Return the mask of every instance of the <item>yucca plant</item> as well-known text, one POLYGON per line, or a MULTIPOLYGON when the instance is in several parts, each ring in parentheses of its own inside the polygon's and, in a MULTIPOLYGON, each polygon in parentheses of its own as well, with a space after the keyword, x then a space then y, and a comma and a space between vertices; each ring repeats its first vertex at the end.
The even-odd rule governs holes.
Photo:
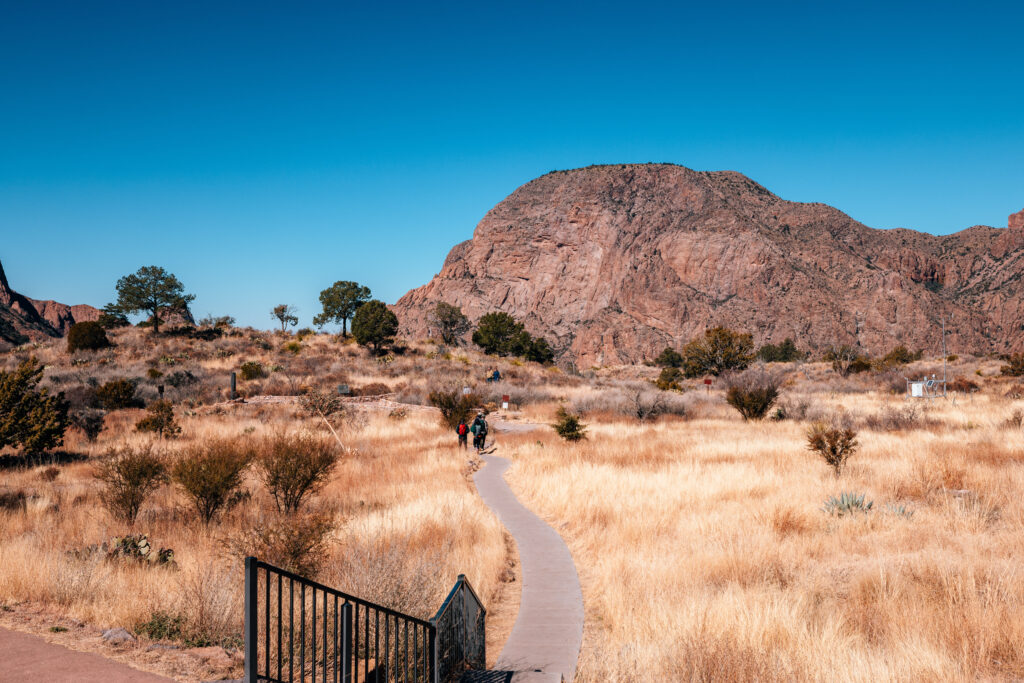
POLYGON ((850 492, 842 492, 839 497, 831 496, 826 500, 822 509, 826 513, 831 515, 840 517, 858 512, 868 513, 873 507, 873 501, 865 501, 865 494, 858 494, 850 492))

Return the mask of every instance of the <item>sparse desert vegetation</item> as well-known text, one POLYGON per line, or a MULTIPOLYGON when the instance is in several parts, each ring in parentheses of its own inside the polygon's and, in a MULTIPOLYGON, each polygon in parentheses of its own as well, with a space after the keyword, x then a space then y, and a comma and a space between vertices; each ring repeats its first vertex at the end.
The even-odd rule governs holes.
MULTIPOLYGON (((0 603, 13 614, 30 609, 103 627, 124 626, 139 637, 185 648, 213 644, 233 650, 241 645, 241 557, 250 553, 422 618, 434 612, 457 573, 466 573, 495 615, 514 597, 514 560, 500 525, 476 494, 468 475, 477 464, 457 448, 453 424, 480 407, 531 429, 498 435, 500 453, 514 460, 508 478, 518 496, 559 530, 570 546, 582 580, 587 621, 577 681, 833 679, 836 671, 853 680, 1011 678, 1024 675, 1024 582, 1015 560, 1024 548, 1024 508, 1017 494, 1024 480, 1020 387, 999 358, 962 357, 949 362, 963 389, 945 400, 907 402, 886 363, 855 374, 833 361, 808 362, 785 344, 785 362, 740 369, 755 362, 744 338, 718 333, 727 346, 739 339, 741 361, 711 388, 675 372, 667 386, 662 375, 685 362, 686 354, 663 353, 657 365, 594 369, 578 375, 515 357, 486 356, 470 348, 396 339, 385 356, 345 338, 305 331, 274 334, 211 324, 207 333, 120 327, 106 331, 112 346, 69 353, 62 342, 22 347, 0 356, 0 370, 44 367, 37 390, 67 402, 71 422, 62 445, 24 456, 13 444, 0 456, 0 603), (228 400, 228 376, 234 370, 244 402, 228 400), (503 395, 513 404, 507 413, 497 410, 503 395), (483 381, 497 367, 500 381, 483 381)), ((144 665, 186 680, 205 675, 238 675, 240 661, 200 674, 168 656, 144 665)), ((910 376, 933 372, 935 361, 903 359, 910 376)))

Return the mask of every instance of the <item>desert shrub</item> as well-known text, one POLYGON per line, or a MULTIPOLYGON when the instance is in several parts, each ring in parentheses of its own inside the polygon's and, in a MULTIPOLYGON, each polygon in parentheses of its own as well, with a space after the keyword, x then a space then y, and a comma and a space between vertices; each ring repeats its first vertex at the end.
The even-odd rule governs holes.
POLYGON ((299 510, 305 500, 324 486, 341 456, 334 442, 309 434, 282 434, 271 437, 261 445, 256 460, 257 469, 280 512, 291 514, 299 510))
POLYGON ((806 433, 808 449, 819 454, 834 471, 835 475, 839 476, 843 467, 847 461, 855 452, 859 445, 856 439, 856 433, 850 426, 841 424, 839 420, 816 422, 809 427, 806 433))
POLYGON ((298 341, 289 341, 282 345, 282 350, 297 356, 301 352, 302 346, 298 341))
POLYGON ((259 361, 246 361, 240 365, 240 375, 243 380, 253 380, 266 377, 266 372, 264 366, 259 361))
POLYGON ((735 377, 730 380, 726 394, 726 402, 739 412, 744 420, 762 420, 780 396, 780 381, 778 377, 762 370, 752 369, 735 377))
POLYGON ((454 430, 460 422, 464 421, 468 422, 473 413, 481 403, 481 399, 474 394, 464 394, 457 388, 450 389, 437 389, 430 392, 428 396, 429 403, 440 411, 442 423, 449 428, 454 430))
POLYGON ((811 405, 809 401, 805 399, 780 399, 776 404, 776 408, 770 419, 777 421, 788 420, 802 420, 806 419, 811 409, 811 405))
POLYGON ((492 312, 484 315, 479 319, 476 330, 472 333, 472 341, 487 354, 503 356, 514 355, 519 340, 524 331, 523 325, 508 313, 500 312, 492 312))
POLYGON ((102 310, 98 319, 96 322, 105 330, 111 330, 130 326, 130 322, 126 315, 122 313, 112 304, 107 304, 102 310))
POLYGON ((147 621, 138 623, 134 629, 137 634, 143 635, 152 640, 175 640, 180 641, 185 639, 186 627, 185 619, 181 616, 158 610, 152 613, 147 621))
POLYGON ((240 491, 244 474, 253 457, 252 450, 247 446, 228 439, 218 439, 187 448, 171 469, 171 478, 189 498, 204 524, 209 525, 216 515, 240 499, 240 491))
POLYGON ((575 442, 586 438, 586 426, 580 420, 578 416, 568 411, 564 406, 560 406, 556 415, 556 421, 552 426, 557 434, 563 439, 570 442, 575 442))
POLYGON ((1005 420, 1004 425, 1005 427, 1019 429, 1024 425, 1024 411, 1017 409, 1005 420))
POLYGON ((22 512, 26 509, 27 501, 27 497, 25 491, 20 489, 11 489, 5 488, 0 490, 0 511, 15 512, 22 512))
POLYGON ((69 404, 69 410, 73 412, 84 409, 98 409, 101 405, 96 393, 96 387, 85 384, 79 384, 67 388, 64 392, 64 395, 69 404))
POLYGON ((978 384, 964 377, 958 377, 949 382, 947 386, 948 390, 964 393, 976 393, 980 388, 978 384))
POLYGON ((723 327, 717 327, 706 330, 704 334, 687 343, 682 350, 683 363, 682 368, 686 377, 694 378, 709 374, 717 376, 728 370, 741 370, 746 368, 754 357, 752 336, 748 333, 739 333, 723 327))
POLYGON ((1019 353, 1013 355, 1008 358, 1008 364, 1003 366, 1000 370, 1000 373, 1004 376, 1020 377, 1024 375, 1024 353, 1019 353))
POLYGON ((308 327, 304 327, 296 331, 295 335, 298 341, 302 341, 308 337, 315 336, 315 331, 308 327))
POLYGON ((61 470, 59 467, 53 466, 52 465, 43 469, 39 473, 39 478, 44 481, 49 482, 53 482, 59 477, 61 470))
POLYGON ((190 372, 186 370, 179 370, 168 375, 164 381, 171 387, 178 388, 196 383, 199 379, 190 372))
POLYGON ((118 449, 111 449, 97 467, 95 476, 103 485, 100 495, 102 501, 114 516, 132 525, 146 499, 167 480, 167 469, 163 459, 149 444, 137 447, 128 446, 118 449))
POLYGON ((68 412, 69 406, 62 392, 52 396, 46 388, 38 389, 44 369, 34 357, 24 361, 12 372, 0 371, 0 449, 6 446, 20 446, 28 455, 36 455, 61 445, 66 430, 70 423, 68 412))
POLYGON ((935 421, 925 419, 921 404, 913 402, 900 406, 886 405, 879 412, 866 416, 865 424, 868 428, 880 431, 887 431, 891 432, 936 426, 935 421))
POLYGON ((526 338, 522 340, 522 350, 521 355, 525 360, 547 365, 551 363, 554 359, 554 353, 546 339, 538 336, 526 335, 526 338))
POLYGON ((833 370, 845 378, 852 373, 861 372, 870 369, 870 362, 859 348, 848 345, 834 345, 825 352, 823 360, 830 363, 833 370))
POLYGON ((371 300, 359 306, 352 318, 352 334, 359 345, 370 347, 375 353, 379 353, 381 349, 393 343, 394 338, 398 331, 398 320, 394 313, 382 302, 378 300, 371 300))
POLYGON ((667 412, 668 404, 667 393, 659 390, 652 390, 642 386, 624 389, 626 411, 628 415, 642 421, 654 419, 667 412))
POLYGON ((757 351, 757 358, 764 362, 794 362, 805 359, 807 354, 799 350, 792 339, 787 337, 784 341, 777 345, 771 344, 765 344, 757 351))
POLYGON ((949 354, 946 358, 947 362, 953 363, 959 360, 959 356, 956 354, 949 354))
POLYGON ((181 431, 174 418, 173 405, 169 400, 158 400, 151 403, 147 408, 147 415, 136 423, 136 431, 156 433, 159 438, 173 438, 179 435, 181 431))
POLYGON ((109 411, 130 408, 138 408, 143 406, 142 400, 136 396, 137 384, 135 380, 121 378, 109 381, 98 387, 95 391, 98 400, 102 408, 109 411))
POLYGON ((148 378, 154 380, 158 379, 164 375, 162 371, 154 367, 148 368, 146 374, 148 378))
POLYGON ((683 363, 683 356, 670 347, 667 347, 655 358, 654 363, 659 366, 665 368, 680 368, 683 363))
POLYGON ((843 492, 839 497, 831 496, 824 503, 822 510, 828 514, 840 517, 856 513, 867 513, 873 508, 873 501, 865 501, 865 494, 859 494, 843 492))
POLYGON ((301 575, 313 577, 317 576, 327 559, 330 545, 330 536, 337 526, 332 515, 320 512, 262 518, 243 533, 234 533, 227 545, 237 557, 255 556, 271 564, 301 575))
POLYGON ((102 410, 86 408, 75 411, 71 414, 71 423, 83 432, 89 442, 95 442, 97 438, 103 430, 106 412, 102 410))
POLYGON ((88 321, 73 324, 68 331, 67 340, 67 349, 69 353, 81 350, 94 351, 112 346, 102 325, 95 321, 88 321))
POLYGON ((923 351, 920 350, 915 353, 911 353, 905 345, 898 345, 877 362, 878 369, 886 369, 908 364, 911 362, 922 359, 923 351))
POLYGON ((379 396, 391 393, 391 388, 387 385, 379 382, 374 382, 360 387, 352 388, 352 396, 379 396))
POLYGON ((655 383, 658 388, 664 391, 679 391, 683 389, 679 382, 683 379, 683 372, 677 367, 673 366, 669 366, 662 369, 655 383))

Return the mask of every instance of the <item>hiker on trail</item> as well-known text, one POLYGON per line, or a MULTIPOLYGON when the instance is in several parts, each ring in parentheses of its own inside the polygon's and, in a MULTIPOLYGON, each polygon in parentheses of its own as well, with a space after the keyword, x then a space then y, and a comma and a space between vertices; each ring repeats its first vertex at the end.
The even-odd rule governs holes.
POLYGON ((474 435, 474 439, 473 444, 477 451, 483 450, 486 441, 487 429, 487 424, 485 419, 483 413, 479 413, 476 417, 470 429, 474 435))
POLYGON ((469 428, 466 424, 465 420, 460 420, 460 421, 456 429, 458 437, 458 445, 462 448, 467 448, 467 441, 469 430, 469 428))

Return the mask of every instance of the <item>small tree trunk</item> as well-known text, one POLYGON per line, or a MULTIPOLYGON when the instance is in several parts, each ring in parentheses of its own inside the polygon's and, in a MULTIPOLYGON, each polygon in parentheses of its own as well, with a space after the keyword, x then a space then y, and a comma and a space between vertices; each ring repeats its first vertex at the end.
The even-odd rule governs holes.
POLYGON ((154 336, 159 333, 159 307, 155 307, 152 312, 153 325, 152 327, 153 331, 154 336))

